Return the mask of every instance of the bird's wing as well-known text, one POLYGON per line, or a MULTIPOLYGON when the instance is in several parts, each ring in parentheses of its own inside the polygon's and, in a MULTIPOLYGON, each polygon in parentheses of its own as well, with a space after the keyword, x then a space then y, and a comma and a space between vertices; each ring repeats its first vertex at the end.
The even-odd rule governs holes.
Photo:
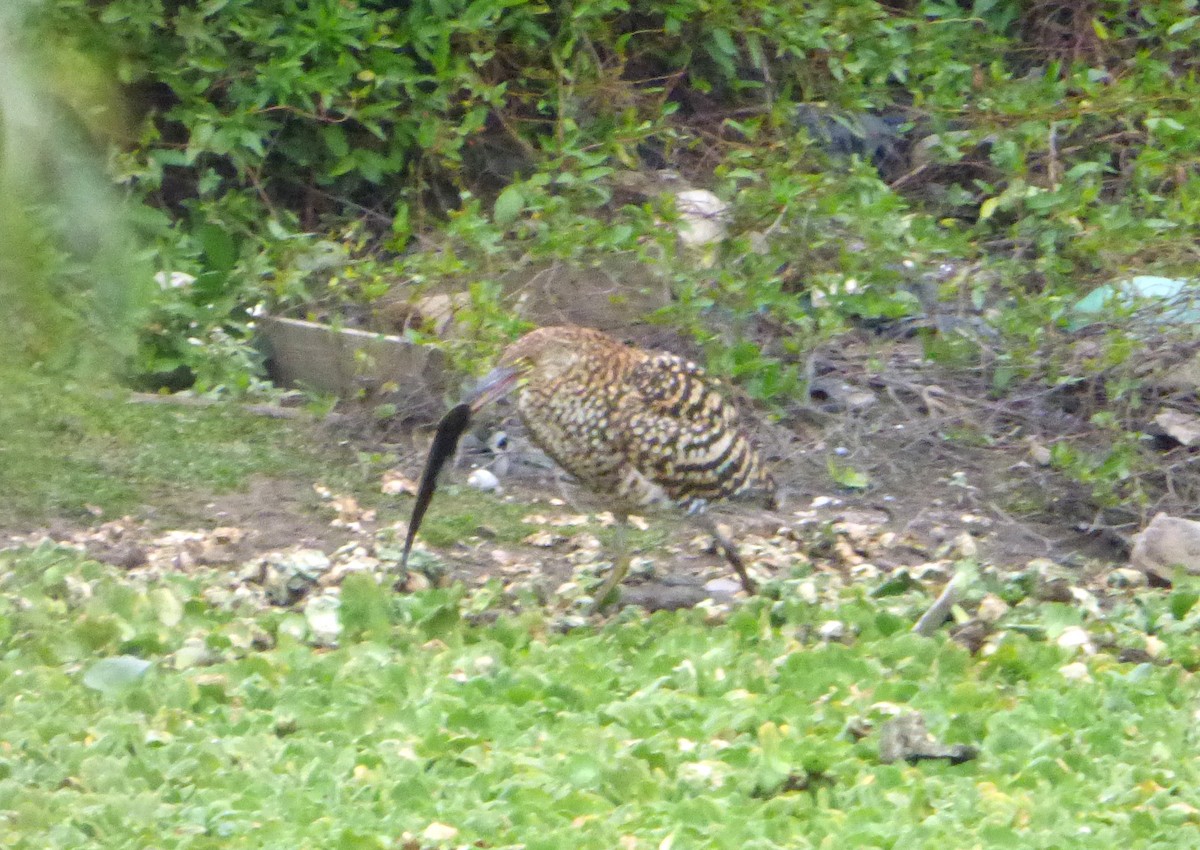
POLYGON ((718 383, 707 376, 698 365, 670 354, 655 354, 631 370, 628 381, 631 390, 622 401, 624 449, 632 466, 676 501, 711 500, 739 492, 758 471, 755 453, 740 430, 736 410, 717 389, 718 383))

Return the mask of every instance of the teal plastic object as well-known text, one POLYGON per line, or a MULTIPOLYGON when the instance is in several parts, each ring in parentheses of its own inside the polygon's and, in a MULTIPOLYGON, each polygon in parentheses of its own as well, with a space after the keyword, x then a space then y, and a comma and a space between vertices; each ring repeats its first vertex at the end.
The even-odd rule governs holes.
POLYGON ((1156 318, 1164 322, 1175 324, 1200 322, 1200 280, 1143 275, 1099 287, 1071 306, 1067 327, 1072 332, 1101 321, 1111 320, 1114 310, 1123 315, 1139 309, 1154 309, 1156 318))

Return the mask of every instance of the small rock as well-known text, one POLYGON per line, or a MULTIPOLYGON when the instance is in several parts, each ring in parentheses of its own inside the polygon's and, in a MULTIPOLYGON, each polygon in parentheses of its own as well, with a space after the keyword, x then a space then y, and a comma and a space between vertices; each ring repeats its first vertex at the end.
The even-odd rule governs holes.
POLYGON ((500 484, 499 480, 493 473, 486 469, 480 468, 472 471, 467 479, 468 485, 485 492, 491 492, 500 490, 500 484))
POLYGON ((552 548, 565 541, 565 536, 543 529, 524 537, 521 543, 541 548, 552 548))
POLYGON ((868 717, 860 716, 856 716, 848 719, 843 729, 844 734, 851 739, 856 741, 865 738, 873 731, 874 725, 868 717))
POLYGON ((131 570, 145 565, 148 560, 146 549, 134 542, 123 542, 107 548, 98 547, 94 550, 89 548, 88 555, 98 561, 122 568, 131 570))
POLYGON ((979 605, 976 615, 983 623, 994 624, 1009 611, 1010 605, 997 595, 989 593, 984 596, 979 605))
POLYGON ((1029 446, 1029 451, 1031 458, 1037 465, 1045 467, 1050 466, 1052 461, 1052 457, 1050 449, 1036 441, 1031 439, 1029 446))
POLYGON ((723 597, 727 598, 733 596, 742 589, 740 582, 727 578, 722 577, 711 580, 705 583, 704 590, 711 595, 715 597, 723 597))
POLYGON ((417 494, 417 483, 398 470, 394 469, 383 472, 380 490, 384 495, 397 495, 401 493, 414 496, 417 494))
POLYGON ((223 526, 212 529, 211 537, 217 544, 226 545, 236 544, 242 540, 245 535, 245 530, 237 527, 227 526, 223 526))
POLYGON ((853 565, 850 569, 851 576, 857 581, 862 582, 872 582, 878 579, 882 574, 882 570, 873 564, 867 563, 853 565))
POLYGON ((308 575, 315 578, 330 567, 330 559, 322 550, 310 548, 298 548, 289 550, 270 553, 264 557, 269 565, 279 566, 291 573, 308 575))
POLYGON ((846 538, 858 548, 869 544, 875 531, 874 527, 861 523, 850 521, 840 521, 834 523, 832 527, 833 531, 846 538))
POLYGON ((1071 594, 1072 602, 1083 612, 1089 616, 1099 618, 1104 617, 1098 600, 1095 594, 1085 588, 1079 587, 1071 587, 1071 594))
POLYGON ((1122 663, 1136 664, 1153 663, 1154 661, 1153 657, 1143 649, 1134 647, 1127 647, 1121 649, 1118 653, 1117 660, 1122 663))
POLYGON ((1149 582, 1147 574, 1139 570, 1127 567, 1114 569, 1107 578, 1108 585, 1115 588, 1139 588, 1147 586, 1149 582))
POLYGON ((865 562, 865 558, 860 555, 846 538, 839 536, 834 540, 832 548, 840 562, 848 566, 853 566, 865 562))
POLYGON ((911 567, 910 572, 917 580, 934 583, 947 581, 953 573, 950 563, 944 561, 933 561, 911 567))
POLYGON ((208 647, 204 639, 197 637, 191 637, 186 639, 180 647, 173 653, 172 666, 177 670, 182 670, 197 666, 211 664, 216 661, 215 655, 208 647))
POLYGON ((433 822, 428 825, 423 832, 422 836, 426 841, 438 843, 451 841, 457 837, 459 833, 458 829, 452 826, 438 822, 433 822))
POLYGON ((1053 574, 1061 570, 1059 565, 1050 558, 1040 557, 1029 560, 1026 564, 1026 570, 1040 575, 1049 574, 1053 574))
POLYGON ((724 240, 726 233, 726 225, 729 215, 729 206, 715 194, 707 190, 690 189, 675 193, 675 207, 679 217, 677 231, 680 239, 684 244, 692 246, 701 246, 724 240))
POLYGON ((1088 655, 1095 654, 1095 647, 1087 630, 1077 626, 1068 626, 1059 636, 1056 642, 1061 648, 1079 650, 1088 655))
POLYGON ((978 558, 978 546, 973 536, 968 531, 964 531, 956 536, 954 546, 959 558, 972 560, 978 558))
POLYGON ((363 555, 352 557, 337 564, 321 578, 318 584, 323 587, 340 586, 343 580, 352 573, 362 573, 378 578, 381 564, 380 560, 370 556, 363 555))
POLYGON ((413 571, 409 571, 403 581, 403 590, 409 593, 413 593, 429 589, 432 585, 430 579, 422 573, 413 571))
POLYGON ((340 606, 340 598, 330 594, 325 594, 310 598, 304 608, 304 616, 314 639, 318 644, 330 646, 335 644, 342 630, 339 614, 340 606))
POLYGON ((1154 423, 1169 436, 1184 446, 1191 446, 1200 441, 1200 418, 1174 409, 1164 409, 1154 417, 1154 423))
POLYGON ((251 577, 257 569, 260 582, 273 603, 279 605, 291 604, 308 593, 331 567, 331 561, 320 549, 296 548, 289 550, 271 552, 265 555, 259 564, 247 564, 242 571, 251 582, 255 580, 251 577))
POLYGON ((1066 679, 1072 681, 1092 681, 1086 664, 1082 662, 1074 662, 1059 668, 1059 673, 1066 679))
MULTIPOLYGON (((553 631, 565 634, 577 629, 587 627, 590 623, 589 618, 583 615, 571 614, 564 614, 553 619, 550 624, 553 631)), ((588 605, 592 605, 592 600, 588 597, 584 602, 588 605)))
POLYGON ((724 784, 726 774, 730 771, 729 765, 722 761, 716 760, 703 760, 694 762, 684 763, 678 770, 678 777, 680 781, 688 785, 714 789, 719 788, 724 784))
POLYGON ((1034 590, 1034 597, 1041 601, 1066 603, 1073 600, 1072 589, 1067 579, 1058 578, 1039 580, 1034 590))
POLYGON ((818 635, 821 640, 828 642, 839 642, 843 640, 848 632, 846 626, 842 621, 836 620, 830 620, 822 624, 818 629, 818 635))
POLYGON ((1136 535, 1131 556, 1131 566, 1137 570, 1163 578, 1168 578, 1174 569, 1181 567, 1190 574, 1200 574, 1200 522, 1170 516, 1160 511, 1144 530, 1136 535))
POLYGON ((656 563, 653 559, 644 557, 634 557, 630 559, 630 564, 628 576, 644 580, 653 579, 657 572, 657 567, 656 563))

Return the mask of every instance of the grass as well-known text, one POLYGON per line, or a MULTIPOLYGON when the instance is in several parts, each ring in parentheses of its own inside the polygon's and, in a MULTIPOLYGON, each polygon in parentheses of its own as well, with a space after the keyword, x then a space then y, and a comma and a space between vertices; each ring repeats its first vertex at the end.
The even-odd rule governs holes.
POLYGON ((256 475, 345 482, 351 474, 344 457, 321 446, 302 425, 255 416, 230 405, 203 407, 133 404, 127 390, 66 385, 26 373, 0 376, 5 403, 0 406, 0 490, 7 494, 0 511, 0 522, 55 516, 72 519, 119 516, 144 505, 196 500, 207 494, 241 489, 256 475))
MULTIPOLYGON (((387 518, 407 516, 412 501, 406 497, 381 497, 378 476, 394 459, 381 454, 355 458, 304 422, 273 419, 249 413, 230 403, 204 407, 130 403, 128 391, 117 387, 80 387, 24 373, 0 375, 4 402, 0 408, 0 493, 0 525, 19 527, 59 518, 88 524, 153 506, 157 522, 185 521, 208 496, 245 489, 253 478, 266 476, 295 482, 295 492, 307 492, 314 481, 355 495, 364 506, 376 506, 387 518)), ((521 520, 536 510, 523 503, 505 501, 471 488, 448 483, 439 490, 436 502, 422 528, 422 540, 440 549, 481 534, 500 543, 516 543, 537 529, 521 520)), ((666 534, 656 525, 647 532, 631 532, 630 541, 634 549, 661 544, 666 534)), ((613 532, 592 524, 568 531, 592 530, 607 544, 613 532)), ((541 513, 571 512, 573 508, 551 509, 541 506, 541 513)))
POLYGON ((1033 604, 1013 609, 1014 624, 987 657, 973 657, 953 642, 910 634, 914 600, 853 592, 837 604, 750 602, 714 626, 697 611, 641 617, 632 611, 601 628, 556 633, 538 611, 505 615, 486 627, 465 621, 460 589, 397 596, 362 581, 345 590, 343 645, 317 649, 298 639, 294 612, 218 611, 204 602, 200 583, 180 574, 146 588, 71 551, 45 548, 0 554, 0 845, 16 848, 367 848, 457 846, 548 848, 677 847, 1175 847, 1200 845, 1193 793, 1200 780, 1193 715, 1200 693, 1195 677, 1179 665, 1123 664, 1106 652, 1082 659, 1049 638, 1070 623, 1136 643, 1149 627, 1180 655, 1191 645, 1197 584, 1118 605, 1108 621, 1090 620, 1069 605, 1033 604), (848 729, 865 719, 879 726, 896 707, 920 710, 939 739, 978 745, 980 757, 969 763, 880 764, 877 733, 858 739, 848 729), (145 673, 105 682, 96 662, 125 654, 150 662, 145 673), (844 620, 858 636, 848 645, 818 642, 812 635, 830 617, 844 620), (1069 680, 1059 669, 1081 659, 1089 679, 1069 680), (788 790, 808 776, 809 790, 788 790))

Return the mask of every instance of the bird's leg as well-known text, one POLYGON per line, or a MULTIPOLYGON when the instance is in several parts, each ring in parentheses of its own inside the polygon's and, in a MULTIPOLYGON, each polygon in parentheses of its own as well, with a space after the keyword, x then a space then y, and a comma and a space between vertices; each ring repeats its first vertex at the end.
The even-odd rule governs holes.
POLYGON ((613 563, 608 576, 597 594, 589 612, 594 614, 603 608, 629 570, 631 561, 628 549, 627 528, 627 516, 624 512, 616 516, 615 542, 612 548, 613 563))
POLYGON ((712 536, 725 557, 737 573, 743 588, 749 594, 757 594, 757 585, 749 575, 746 567, 737 550, 736 544, 720 530, 714 519, 704 512, 704 504, 699 499, 688 511, 688 517, 698 527, 712 536))

